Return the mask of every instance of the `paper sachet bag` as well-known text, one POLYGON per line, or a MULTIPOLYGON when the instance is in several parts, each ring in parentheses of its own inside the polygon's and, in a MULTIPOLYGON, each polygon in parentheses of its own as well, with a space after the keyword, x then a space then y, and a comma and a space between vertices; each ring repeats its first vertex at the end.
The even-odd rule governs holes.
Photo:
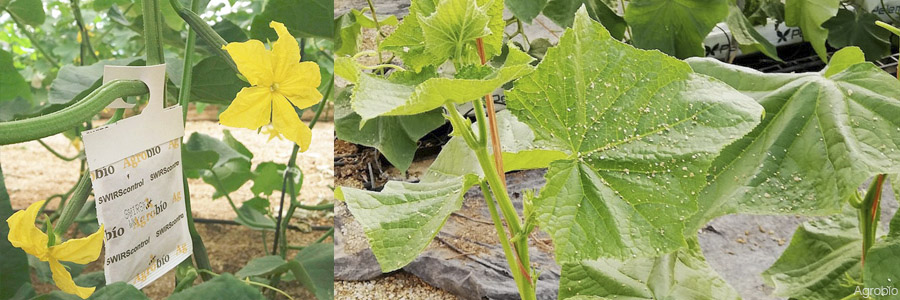
MULTIPOLYGON (((182 107, 178 105, 164 108, 163 98, 165 94, 165 64, 151 66, 104 66, 104 83, 117 79, 133 79, 143 81, 149 88, 149 102, 139 115, 126 118, 115 123, 84 132, 82 136, 88 166, 93 186, 98 222, 105 226, 105 257, 103 261, 106 283, 125 281, 139 289, 147 285, 175 267, 192 253, 192 244, 187 225, 187 214, 185 210, 180 141, 184 133, 182 107)), ((128 108, 134 105, 117 99, 106 108, 128 108)))

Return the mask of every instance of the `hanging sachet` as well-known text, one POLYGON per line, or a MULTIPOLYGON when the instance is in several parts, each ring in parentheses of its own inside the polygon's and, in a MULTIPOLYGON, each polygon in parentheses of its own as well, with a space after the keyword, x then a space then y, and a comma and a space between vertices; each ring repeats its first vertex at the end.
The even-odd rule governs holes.
MULTIPOLYGON (((93 185, 98 222, 105 226, 105 256, 103 264, 107 284, 124 281, 140 289, 157 279, 180 263, 192 253, 192 244, 187 225, 187 214, 183 200, 184 194, 181 154, 181 138, 184 134, 184 125, 181 105, 164 108, 165 84, 165 64, 151 66, 104 66, 104 83, 118 79, 142 80, 149 89, 149 101, 140 114, 82 133, 88 167, 93 185)), ((106 108, 130 108, 134 104, 127 104, 121 99, 117 99, 106 108)))

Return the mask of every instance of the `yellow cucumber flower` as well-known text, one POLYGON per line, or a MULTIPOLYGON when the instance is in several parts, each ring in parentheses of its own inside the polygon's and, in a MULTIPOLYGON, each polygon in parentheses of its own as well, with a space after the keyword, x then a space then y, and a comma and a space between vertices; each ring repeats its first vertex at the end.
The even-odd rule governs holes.
POLYGON ((80 264, 86 264, 98 259, 103 241, 103 226, 96 232, 85 238, 72 239, 60 244, 49 245, 49 236, 33 225, 37 215, 45 200, 31 204, 26 210, 17 212, 7 219, 9 230, 8 239, 13 246, 19 248, 43 261, 49 262, 54 283, 64 292, 77 295, 83 299, 87 298, 94 292, 95 287, 86 288, 77 286, 73 280, 70 273, 59 261, 67 261, 80 264))
POLYGON ((252 85, 242 89, 231 104, 220 116, 220 123, 227 126, 254 129, 271 123, 279 133, 300 146, 301 151, 305 151, 310 144, 312 133, 308 126, 302 123, 293 106, 301 109, 309 107, 321 101, 322 96, 317 89, 321 81, 318 64, 311 62, 300 62, 300 50, 296 39, 289 33, 284 25, 274 21, 269 24, 278 33, 278 40, 271 45, 272 50, 267 50, 260 40, 250 40, 246 42, 233 42, 223 47, 232 57, 241 73, 252 85))

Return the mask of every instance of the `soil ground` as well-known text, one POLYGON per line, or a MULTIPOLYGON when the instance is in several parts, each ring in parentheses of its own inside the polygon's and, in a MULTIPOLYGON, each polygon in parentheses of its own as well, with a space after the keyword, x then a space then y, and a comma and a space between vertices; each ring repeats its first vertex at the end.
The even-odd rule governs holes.
MULTIPOLYGON (((13 208, 23 209, 33 202, 45 199, 52 195, 64 193, 76 183, 79 170, 79 160, 68 162, 58 159, 35 141, 0 147, 0 159, 13 208)), ((213 271, 217 273, 236 273, 252 258, 266 255, 262 242, 262 233, 239 225, 197 223, 197 228, 207 248, 213 271)), ((312 145, 308 151, 299 154, 297 164, 305 176, 300 198, 304 204, 313 205, 333 201, 333 131, 334 127, 329 113, 314 127, 312 145)), ((249 129, 228 128, 218 124, 215 118, 215 112, 208 108, 205 113, 199 115, 192 111, 186 124, 186 138, 196 131, 218 138, 223 136, 222 130, 228 130, 254 154, 252 161, 254 168, 259 163, 269 161, 284 163, 289 159, 292 145, 290 141, 274 139, 268 142, 268 136, 249 129)), ((212 199, 214 188, 200 179, 189 179, 193 214, 195 218, 218 220, 232 220, 237 216, 224 198, 212 199)), ((311 212, 299 210, 291 223, 301 230, 290 230, 287 235, 291 245, 304 245, 314 241, 325 232, 310 230, 311 226, 331 226, 333 222, 333 212, 311 212)), ((142 290, 152 299, 162 299, 170 294, 174 286, 174 272, 170 272, 142 290)), ((77 151, 63 135, 57 135, 42 139, 51 147, 67 156, 75 155, 77 151)), ((312 295, 296 282, 280 286, 297 299, 315 299, 312 295)), ((252 182, 248 182, 237 191, 230 194, 238 204, 253 197, 250 189, 252 182)), ((51 284, 42 283, 33 275, 33 281, 39 293, 48 292, 56 288, 51 284)), ((101 258, 87 266, 85 272, 102 270, 101 258)), ((277 209, 280 194, 277 190, 271 197, 273 209, 277 209)), ((274 235, 270 234, 264 240, 268 243, 272 243, 274 235)), ((48 203, 48 209, 56 209, 57 203, 48 203)), ((102 125, 103 121, 97 121, 95 125, 102 125)))

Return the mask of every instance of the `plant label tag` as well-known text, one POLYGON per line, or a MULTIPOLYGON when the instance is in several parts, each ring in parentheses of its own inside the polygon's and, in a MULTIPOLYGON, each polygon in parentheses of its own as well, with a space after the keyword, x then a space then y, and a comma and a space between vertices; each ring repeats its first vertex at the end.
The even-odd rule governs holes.
MULTIPOLYGON (((188 216, 183 201, 184 188, 182 179, 181 144, 184 128, 181 105, 163 108, 163 98, 165 94, 165 64, 151 66, 104 66, 104 82, 120 79, 142 80, 149 88, 149 102, 140 114, 82 133, 88 167, 93 185, 98 222, 105 226, 105 248, 104 271, 107 284, 124 281, 140 289, 174 268, 192 253, 192 244, 186 221, 188 216)), ((132 106, 117 98, 108 108, 127 108, 132 106)))

